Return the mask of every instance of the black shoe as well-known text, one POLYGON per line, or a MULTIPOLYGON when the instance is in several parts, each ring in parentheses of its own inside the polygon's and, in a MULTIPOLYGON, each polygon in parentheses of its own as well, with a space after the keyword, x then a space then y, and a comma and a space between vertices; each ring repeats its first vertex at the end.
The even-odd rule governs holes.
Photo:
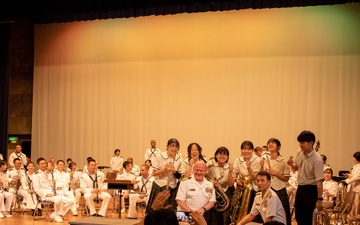
POLYGON ((104 217, 104 216, 97 214, 97 217, 104 217))
POLYGON ((35 210, 34 209, 30 210, 32 211, 32 216, 35 216, 35 210))
POLYGON ((125 217, 128 219, 137 219, 137 217, 125 217))
POLYGON ((90 216, 96 217, 97 216, 96 212, 95 214, 93 214, 90 216))
POLYGON ((38 216, 42 216, 42 210, 40 209, 38 209, 37 214, 38 216))

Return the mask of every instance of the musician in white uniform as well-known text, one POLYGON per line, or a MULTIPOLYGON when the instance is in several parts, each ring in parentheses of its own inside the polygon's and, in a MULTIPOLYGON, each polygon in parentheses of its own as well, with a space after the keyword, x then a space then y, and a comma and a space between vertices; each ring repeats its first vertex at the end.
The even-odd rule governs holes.
POLYGON ((136 189, 138 193, 129 195, 129 205, 128 218, 137 218, 136 205, 137 203, 144 202, 147 204, 149 195, 151 191, 152 183, 154 179, 149 173, 149 165, 145 164, 141 166, 140 171, 141 176, 136 178, 137 182, 137 187, 136 189))
MULTIPOLYGON (((123 169, 124 169, 122 174, 118 174, 116 180, 127 180, 136 181, 136 177, 132 172, 132 163, 128 161, 125 161, 123 164, 123 169)), ((121 213, 124 213, 125 211, 125 199, 128 199, 129 197, 129 191, 131 190, 122 190, 123 194, 123 197, 121 203, 121 213)), ((117 190, 113 193, 118 196, 119 194, 119 190, 118 192, 117 190)))
POLYGON ((72 214, 75 216, 77 216, 78 215, 75 202, 75 197, 73 193, 70 189, 69 187, 70 183, 70 173, 65 172, 65 162, 62 160, 58 160, 56 164, 57 166, 57 170, 58 171, 54 172, 54 178, 56 182, 56 191, 58 196, 65 196, 72 200, 74 203, 71 209, 72 214))
MULTIPOLYGON (((27 194, 28 195, 24 195, 24 201, 26 205, 26 207, 24 208, 30 209, 33 211, 33 215, 34 215, 37 202, 37 198, 34 190, 33 181, 33 177, 37 175, 34 172, 35 166, 33 162, 29 162, 27 165, 27 171, 25 172, 25 176, 22 177, 21 184, 22 184, 20 189, 21 193, 26 192, 27 194)), ((40 216, 42 215, 41 209, 41 205, 38 205, 37 215, 40 216)))
POLYGON ((13 152, 9 155, 9 159, 8 160, 9 166, 10 168, 14 167, 14 166, 13 162, 15 158, 19 158, 21 162, 21 168, 25 168, 23 167, 27 165, 27 158, 25 154, 23 152, 22 154, 22 149, 21 145, 17 144, 19 145, 16 145, 15 152, 13 152))
POLYGON ((150 160, 153 162, 155 159, 157 155, 161 153, 161 150, 157 148, 156 147, 156 142, 155 140, 151 140, 150 144, 151 146, 150 148, 146 150, 145 155, 145 160, 151 159, 150 160))
POLYGON ((96 163, 95 159, 90 159, 87 166, 88 168, 88 173, 84 173, 81 178, 80 182, 80 186, 84 192, 84 198, 92 216, 96 216, 105 217, 107 209, 111 196, 107 191, 107 186, 102 182, 105 180, 105 176, 102 172, 97 170, 96 163), (94 201, 95 197, 101 199, 102 201, 100 208, 96 215, 96 211, 94 201))
POLYGON ((26 203, 25 199, 27 199, 30 197, 28 193, 26 191, 22 191, 21 186, 21 181, 25 176, 25 171, 22 167, 21 169, 22 163, 21 165, 21 160, 17 158, 16 157, 13 161, 13 163, 14 167, 8 170, 7 173, 7 177, 10 185, 8 191, 14 195, 13 201, 13 205, 15 205, 16 197, 17 192, 19 192, 19 195, 24 197, 24 204, 21 205, 21 207, 25 208, 25 203, 26 203))
POLYGON ((257 175, 257 181, 260 192, 258 192, 253 203, 250 213, 243 218, 237 225, 244 225, 250 222, 254 219, 256 215, 260 214, 264 222, 264 223, 272 221, 276 221, 284 225, 286 224, 286 217, 284 209, 280 200, 276 193, 271 189, 271 177, 269 173, 265 171, 260 171, 257 175))
POLYGON ((81 195, 83 192, 83 191, 80 186, 80 181, 82 174, 83 174, 81 170, 77 170, 77 165, 75 162, 71 162, 70 165, 70 170, 71 168, 70 175, 70 187, 71 191, 73 191, 75 198, 76 208, 79 208, 79 204, 81 196, 81 195))
POLYGON ((13 201, 14 197, 14 195, 6 191, 9 186, 9 184, 8 179, 5 172, 7 168, 6 162, 4 161, 0 161, 0 219, 5 218, 3 217, 10 218, 13 216, 10 213, 11 205, 13 201), (6 198, 6 202, 5 204, 5 200, 6 198))
POLYGON ((41 200, 51 201, 54 202, 54 207, 55 211, 50 215, 50 219, 56 222, 63 223, 63 217, 70 209, 73 206, 74 202, 73 200, 67 197, 63 196, 56 196, 56 185, 53 178, 55 177, 49 173, 47 173, 48 164, 44 158, 40 157, 37 162, 39 169, 37 175, 33 177, 34 190, 41 200))
POLYGON ((120 173, 121 174, 123 170, 123 164, 124 160, 122 156, 120 156, 120 149, 115 149, 114 151, 114 155, 112 156, 110 160, 110 164, 111 170, 117 174, 118 173, 120 173))
POLYGON ((334 203, 334 199, 336 198, 338 191, 338 184, 336 181, 332 180, 333 172, 331 168, 332 167, 327 167, 324 169, 324 173, 323 192, 323 204, 324 208, 330 208, 332 207, 334 203))

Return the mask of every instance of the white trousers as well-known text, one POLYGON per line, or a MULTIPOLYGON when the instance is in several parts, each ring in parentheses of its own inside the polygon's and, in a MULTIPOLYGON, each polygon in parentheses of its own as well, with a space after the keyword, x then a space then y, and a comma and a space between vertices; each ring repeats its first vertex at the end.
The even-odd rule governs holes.
POLYGON ((54 206, 55 212, 57 215, 64 216, 71 208, 74 204, 74 200, 71 199, 65 196, 61 196, 61 195, 59 196, 47 197, 43 200, 54 202, 54 206))
POLYGON ((137 218, 136 204, 138 203, 145 202, 146 206, 147 205, 148 199, 148 197, 146 197, 142 199, 139 198, 140 194, 130 194, 129 197, 129 204, 128 217, 137 218))
POLYGON ((0 211, 5 212, 10 212, 10 210, 14 197, 14 195, 8 192, 1 192, 0 195, 0 211), (6 203, 4 203, 5 201, 6 198, 6 203))
POLYGON ((92 215, 96 213, 94 199, 98 196, 102 201, 100 208, 98 212, 98 215, 100 215, 104 217, 106 216, 106 212, 107 210, 108 204, 111 198, 111 196, 108 192, 104 191, 99 194, 87 193, 84 194, 84 198, 86 202, 86 204, 89 208, 91 216, 92 215))

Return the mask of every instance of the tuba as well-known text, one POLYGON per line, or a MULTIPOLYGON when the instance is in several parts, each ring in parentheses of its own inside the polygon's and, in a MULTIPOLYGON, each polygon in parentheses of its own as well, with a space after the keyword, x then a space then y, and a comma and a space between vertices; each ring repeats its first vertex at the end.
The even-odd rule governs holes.
POLYGON ((251 193, 253 189, 252 180, 250 176, 246 176, 242 177, 241 181, 243 182, 243 187, 238 186, 235 191, 231 202, 230 218, 232 223, 236 223, 240 222, 240 220, 246 216, 249 208, 250 202, 251 193))
MULTIPOLYGON (((226 210, 230 207, 230 201, 228 197, 221 187, 216 187, 214 184, 216 199, 216 201, 213 208, 217 211, 220 212, 222 212, 226 210)), ((208 171, 206 178, 213 182, 216 181, 217 181, 215 175, 215 169, 214 165, 212 165, 208 166, 208 171)), ((219 180, 222 178, 221 176, 219 180)))

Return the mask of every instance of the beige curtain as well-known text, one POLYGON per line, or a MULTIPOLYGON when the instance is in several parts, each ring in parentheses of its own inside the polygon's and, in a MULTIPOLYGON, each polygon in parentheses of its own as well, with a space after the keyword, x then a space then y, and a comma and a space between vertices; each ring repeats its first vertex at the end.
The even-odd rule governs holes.
POLYGON ((180 139, 182 155, 187 156, 187 144, 197 142, 201 145, 206 156, 211 157, 219 146, 229 147, 232 162, 240 153, 239 146, 243 140, 251 140, 255 146, 263 146, 271 136, 277 138, 282 142, 281 153, 287 157, 295 154, 298 148, 297 135, 303 130, 312 130, 321 142, 320 152, 328 156, 328 163, 332 165, 336 174, 339 169, 349 169, 352 165, 352 154, 359 149, 360 113, 359 101, 360 87, 360 4, 277 9, 249 10, 189 14, 57 24, 35 25, 35 57, 32 148, 34 159, 40 156, 64 159, 71 157, 82 167, 87 156, 92 156, 102 165, 108 165, 115 148, 120 148, 125 158, 132 156, 136 164, 143 164, 145 150, 149 147, 151 139, 156 139, 160 149, 165 151, 167 139, 174 137, 180 139))

